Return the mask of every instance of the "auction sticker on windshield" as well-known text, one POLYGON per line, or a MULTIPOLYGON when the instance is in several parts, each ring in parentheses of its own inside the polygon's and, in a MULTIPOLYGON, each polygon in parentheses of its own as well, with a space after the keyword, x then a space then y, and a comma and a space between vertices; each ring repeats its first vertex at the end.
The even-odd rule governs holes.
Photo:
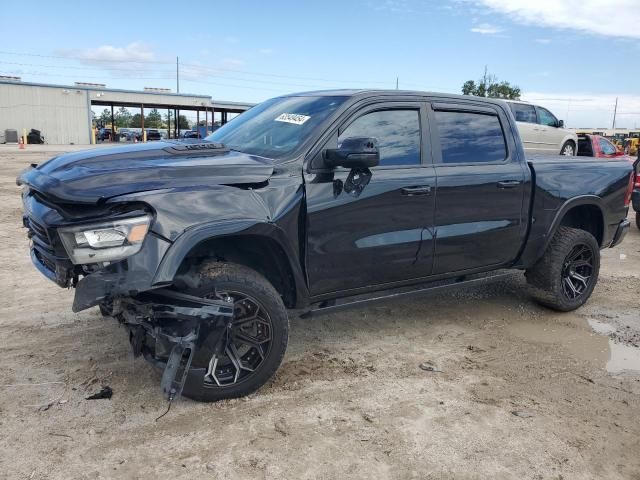
POLYGON ((311 118, 308 116, 297 114, 287 113, 283 113, 274 120, 277 121, 284 122, 299 125, 305 124, 304 123, 311 118))

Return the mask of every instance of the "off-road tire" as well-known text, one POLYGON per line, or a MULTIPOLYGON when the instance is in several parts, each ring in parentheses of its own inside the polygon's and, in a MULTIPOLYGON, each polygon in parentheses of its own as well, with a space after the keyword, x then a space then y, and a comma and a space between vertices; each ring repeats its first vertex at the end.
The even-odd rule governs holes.
POLYGON ((565 151, 569 146, 571 147, 573 152, 571 156, 575 156, 577 153, 577 148, 574 142, 570 140, 565 142, 562 146, 560 151, 560 155, 565 155, 569 156, 565 151))
POLYGON ((635 220, 637 228, 640 229, 640 212, 636 212, 635 216, 635 220))
POLYGON ((268 314, 272 326, 270 347, 263 361, 251 375, 243 381, 236 384, 220 386, 213 384, 205 384, 204 379, 207 369, 191 367, 183 391, 183 395, 196 401, 209 402, 245 396, 255 391, 265 384, 274 374, 280 365, 285 353, 288 341, 289 322, 286 309, 281 297, 272 285, 261 275, 252 269, 238 264, 215 262, 208 262, 198 267, 193 273, 196 286, 186 289, 186 293, 201 297, 211 296, 216 291, 233 291, 248 295, 257 300, 268 314))
POLYGON ((597 282, 600 265, 600 252, 598 243, 592 234, 583 230, 563 226, 558 229, 541 259, 530 269, 525 274, 532 291, 532 295, 537 302, 549 308, 563 312, 575 310, 584 304, 592 293, 597 282), (562 286, 564 269, 569 255, 578 245, 583 245, 590 249, 593 255, 592 266, 592 272, 590 280, 582 293, 575 298, 569 298, 565 293, 562 286))

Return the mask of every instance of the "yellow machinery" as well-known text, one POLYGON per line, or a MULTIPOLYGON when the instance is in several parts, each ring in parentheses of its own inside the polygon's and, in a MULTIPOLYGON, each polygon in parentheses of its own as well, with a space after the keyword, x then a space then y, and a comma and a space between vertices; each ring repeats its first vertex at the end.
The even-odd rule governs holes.
POLYGON ((625 141, 625 147, 624 149, 625 153, 631 156, 635 156, 638 155, 638 149, 640 145, 640 138, 638 137, 633 137, 631 138, 627 138, 625 141))

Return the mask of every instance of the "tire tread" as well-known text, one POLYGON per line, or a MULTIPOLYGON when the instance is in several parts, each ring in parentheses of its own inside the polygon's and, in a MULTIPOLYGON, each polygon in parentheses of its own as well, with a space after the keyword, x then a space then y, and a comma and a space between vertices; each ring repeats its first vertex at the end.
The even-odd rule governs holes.
POLYGON ((560 311, 571 311, 583 305, 590 296, 597 282, 599 271, 599 247, 595 238, 588 232, 570 227, 560 226, 556 232, 541 259, 530 269, 526 273, 526 277, 531 289, 532 295, 537 302, 549 308, 560 311), (594 271, 595 278, 586 295, 579 297, 579 302, 572 302, 563 295, 561 281, 561 273, 564 261, 573 246, 580 242, 585 243, 590 243, 595 246, 594 271))
POLYGON ((194 274, 198 279, 199 287, 208 284, 229 282, 244 285, 248 292, 255 291, 268 299, 276 307, 276 311, 268 312, 274 322, 277 315, 284 320, 282 327, 284 331, 282 336, 272 338, 272 342, 271 349, 277 356, 270 359, 268 368, 258 373, 251 381, 247 381, 236 386, 228 388, 194 388, 194 384, 188 381, 183 391, 184 396, 200 402, 209 402, 246 396, 256 391, 271 379, 279 367, 284 357, 288 341, 289 322, 286 309, 280 295, 267 279, 259 273, 243 265, 223 262, 205 262, 195 269, 194 274))

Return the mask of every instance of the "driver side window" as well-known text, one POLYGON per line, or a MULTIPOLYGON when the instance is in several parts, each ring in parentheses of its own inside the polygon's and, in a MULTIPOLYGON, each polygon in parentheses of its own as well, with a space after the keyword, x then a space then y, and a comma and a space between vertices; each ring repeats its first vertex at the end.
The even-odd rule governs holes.
POLYGON ((544 125, 552 127, 558 127, 558 122, 555 116, 550 112, 544 108, 538 107, 538 123, 544 125))
POLYGON ((338 146, 345 139, 351 137, 373 137, 377 139, 380 155, 380 165, 419 165, 421 161, 421 142, 419 110, 403 109, 396 110, 382 110, 365 114, 358 118, 341 131, 338 138, 338 146))

